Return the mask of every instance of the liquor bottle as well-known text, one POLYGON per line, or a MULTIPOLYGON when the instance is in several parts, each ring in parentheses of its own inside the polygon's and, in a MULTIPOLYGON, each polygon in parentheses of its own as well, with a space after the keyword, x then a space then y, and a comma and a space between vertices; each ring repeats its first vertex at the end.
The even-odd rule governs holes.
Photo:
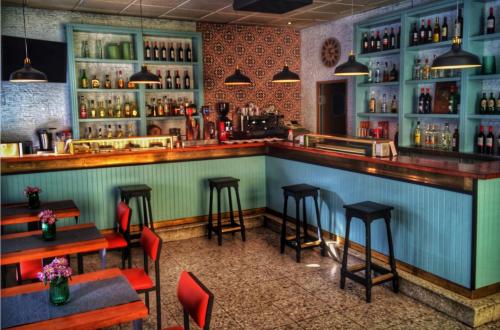
POLYGON ((384 82, 388 82, 389 80, 389 75, 388 62, 385 62, 385 64, 383 72, 382 81, 384 82))
POLYGON ((172 78, 170 74, 170 70, 167 70, 166 83, 166 89, 172 89, 173 86, 172 82, 172 78))
POLYGON ((413 28, 411 32, 410 41, 410 46, 414 46, 419 44, 419 33, 417 27, 417 23, 414 23, 413 26, 413 28))
POLYGON ((120 96, 116 96, 115 105, 115 117, 117 118, 121 118, 122 116, 122 103, 121 98, 120 96))
POLYGON ((391 102, 391 113, 397 113, 398 111, 398 106, 397 102, 396 95, 393 95, 393 98, 391 102))
POLYGON ((153 60, 158 61, 160 60, 160 49, 158 48, 158 44, 155 40, 153 50, 153 60))
POLYGON ((422 78, 423 80, 427 80, 430 79, 430 75, 431 67, 429 63, 429 61, 426 57, 425 62, 422 72, 422 78))
POLYGON ((426 130, 424 132, 424 145, 426 148, 430 148, 431 146, 431 137, 432 131, 431 133, 431 128, 430 124, 428 124, 426 130))
POLYGON ((485 143, 485 136, 482 124, 479 129, 479 132, 476 138, 476 152, 479 153, 484 153, 485 147, 484 149, 485 143))
POLYGON ((455 37, 463 38, 463 23, 462 10, 460 7, 458 14, 458 15, 455 20, 455 37))
POLYGON ((389 36, 387 28, 386 29, 385 27, 384 32, 382 39, 382 49, 384 50, 388 50, 389 48, 389 36))
POLYGON ((381 105, 381 111, 382 113, 386 113, 387 111, 387 95, 385 94, 383 94, 381 105))
POLYGON ((151 100, 151 111, 150 116, 155 117, 157 117, 158 116, 156 100, 157 99, 153 98, 151 100))
POLYGON ((191 87, 190 81, 190 77, 188 72, 187 69, 184 73, 184 89, 190 89, 191 87))
POLYGON ((185 53, 185 61, 190 62, 192 62, 192 51, 189 43, 186 44, 185 53))
POLYGON ((396 37, 396 44, 395 48, 399 49, 400 48, 401 36, 401 28, 399 25, 398 30, 396 37))
POLYGON ((182 45, 182 43, 180 43, 178 44, 177 53, 177 61, 182 62, 184 61, 184 51, 182 45))
POLYGON ((122 75, 122 71, 120 70, 118 71, 117 80, 117 88, 120 89, 124 89, 125 87, 125 82, 122 75))
POLYGON ((97 89, 100 88, 100 82, 96 75, 94 75, 92 80, 91 81, 91 86, 93 89, 97 89))
POLYGON ((440 145, 443 150, 450 151, 452 146, 451 138, 452 139, 451 133, 449 129, 449 124, 447 123, 445 123, 443 131, 441 133, 441 141, 440 145))
POLYGON ((179 74, 179 72, 180 71, 176 70, 175 77, 174 76, 175 82, 175 89, 181 89, 181 82, 179 74))
POLYGON ((363 35, 362 46, 362 52, 364 53, 368 53, 370 48, 369 45, 368 34, 366 31, 363 35))
POLYGON ((488 131, 488 135, 486 136, 485 153, 489 155, 493 155, 494 153, 493 143, 494 139, 493 128, 492 126, 489 126, 488 131))
POLYGON ((376 43, 374 35, 374 31, 371 31, 370 44, 370 52, 372 52, 376 50, 376 43))
POLYGON ((161 117, 165 116, 164 104, 163 103, 161 98, 158 98, 157 101, 157 115, 161 117))
POLYGON ((154 85, 156 85, 156 89, 163 89, 164 87, 163 82, 163 78, 161 74, 161 70, 157 70, 157 75, 159 78, 159 82, 161 83, 157 84, 154 85))
POLYGON ((103 137, 102 129, 103 128, 99 127, 98 134, 97 138, 100 139, 104 138, 103 137))
POLYGON ((127 95, 123 109, 123 113, 124 117, 131 117, 131 108, 129 100, 127 95))
POLYGON ((86 134, 86 139, 92 139, 92 128, 93 127, 89 126, 86 134))
POLYGON ((170 44, 169 53, 169 59, 167 60, 171 61, 175 61, 175 51, 173 45, 173 43, 170 44))
POLYGON ((106 116, 106 111, 104 105, 104 101, 99 101, 98 104, 98 116, 101 118, 105 118, 106 116))
POLYGON ((375 46, 376 44, 376 51, 381 51, 382 49, 382 42, 380 37, 380 33, 378 30, 376 33, 375 46))
POLYGON ((79 116, 81 119, 85 119, 88 117, 87 106, 84 95, 80 96, 79 116))
POLYGON ((418 110, 417 110, 419 114, 423 114, 424 113, 425 95, 425 89, 423 88, 421 88, 421 92, 418 101, 418 110))
POLYGON ((391 71, 390 72, 389 77, 389 81, 394 81, 392 82, 398 81, 398 70, 396 69, 396 65, 397 64, 393 63, 393 67, 391 71))
POLYGON ((422 69, 420 64, 420 60, 419 58, 415 58, 415 62, 413 72, 413 79, 416 80, 421 80, 422 78, 422 69))
POLYGON ((427 23, 426 34, 426 42, 428 43, 432 43, 433 41, 433 30, 431 26, 431 19, 428 19, 427 23))
POLYGON ((489 11, 489 15, 487 18, 486 28, 486 32, 487 34, 491 34, 495 33, 495 20, 494 11, 493 7, 490 7, 489 11))
POLYGON ((459 151, 459 133, 458 128, 456 128, 452 137, 452 151, 457 152, 459 151))
POLYGON ((146 40, 145 45, 145 55, 144 53, 145 60, 150 60, 152 59, 151 54, 151 48, 148 40, 147 42, 146 40))
POLYGON ((448 28, 447 17, 444 17, 443 26, 442 24, 441 31, 441 41, 447 41, 448 39, 448 28))
POLYGON ((86 70, 84 69, 83 68, 80 80, 80 86, 82 89, 86 89, 89 88, 88 79, 86 75, 86 70))
POLYGON ((499 115, 500 115, 500 93, 499 91, 499 95, 497 99, 496 100, 496 114, 499 115))
POLYGON ((113 131, 111 126, 109 123, 107 130, 107 138, 113 138, 113 131))
POLYGON ((492 91, 490 94, 490 98, 488 99, 487 106, 487 113, 490 114, 495 114, 495 99, 492 91))
POLYGON ((376 105, 375 92, 373 91, 371 91, 371 96, 369 100, 369 112, 371 113, 375 113, 376 111, 376 105))
POLYGON ((104 88, 107 89, 111 89, 112 87, 111 80, 109 78, 109 74, 107 74, 105 75, 104 88))
POLYGON ((381 75, 380 64, 381 63, 377 62, 375 70, 374 79, 375 77, 374 81, 375 80, 374 82, 376 83, 380 83, 381 81, 381 75))
POLYGON ((102 44, 101 40, 96 40, 96 47, 95 45, 96 51, 96 56, 94 56, 98 59, 102 59, 103 57, 103 53, 102 44))
POLYGON ((434 124, 430 126, 430 130, 429 137, 430 141, 429 142, 430 147, 433 149, 438 145, 437 136, 437 131, 434 124))
POLYGON ((90 103, 90 108, 89 115, 90 113, 90 118, 96 118, 97 116, 97 111, 94 100, 91 100, 90 103))
POLYGON ((448 108, 449 114, 456 114, 458 111, 457 104, 458 106, 457 94, 455 90, 455 86, 452 85, 450 88, 450 93, 448 101, 448 108))
POLYGON ((421 21, 421 24, 419 32, 419 44, 423 44, 427 42, 426 34, 425 21, 423 18, 421 21))
POLYGON ((373 64, 372 61, 369 61, 367 67, 368 65, 368 75, 366 77, 366 82, 369 83, 373 82, 373 67, 372 69, 373 64))
POLYGON ((110 98, 107 102, 107 115, 109 118, 113 118, 114 116, 114 110, 113 108, 111 99, 110 98))
POLYGON ((396 37, 393 26, 391 29, 389 37, 389 49, 395 49, 396 47, 396 37))
POLYGON ((424 103, 424 113, 430 114, 431 112, 432 114, 432 97, 430 94, 430 88, 427 88, 426 91, 424 103))
POLYGON ((165 42, 162 42, 161 45, 161 61, 167 61, 167 50, 165 44, 165 42))
POLYGON ((440 42, 441 34, 440 24, 439 21, 439 17, 436 17, 435 20, 434 28, 433 33, 433 42, 435 43, 440 42))
POLYGON ((122 128, 120 124, 119 123, 116 135, 117 138, 122 138, 124 136, 122 128))
POLYGON ((479 114, 486 114, 488 111, 488 101, 486 97, 486 93, 483 93, 481 100, 480 98, 479 107, 479 114))

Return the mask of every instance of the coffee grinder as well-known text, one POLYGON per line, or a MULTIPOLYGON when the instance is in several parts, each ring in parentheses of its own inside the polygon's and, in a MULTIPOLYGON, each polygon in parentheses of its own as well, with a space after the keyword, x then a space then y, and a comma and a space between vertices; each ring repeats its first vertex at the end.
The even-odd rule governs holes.
POLYGON ((217 103, 217 111, 219 115, 218 131, 218 135, 219 141, 227 141, 232 135, 232 122, 227 116, 227 115, 229 111, 229 103, 221 102, 222 103, 217 103))

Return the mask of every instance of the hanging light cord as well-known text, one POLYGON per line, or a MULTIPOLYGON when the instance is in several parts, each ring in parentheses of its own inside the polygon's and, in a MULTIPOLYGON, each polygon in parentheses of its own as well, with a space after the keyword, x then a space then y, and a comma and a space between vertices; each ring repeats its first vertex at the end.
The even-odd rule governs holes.
POLYGON ((28 58, 28 54, 27 41, 26 22, 26 17, 25 12, 26 0, 23 0, 23 17, 24 31, 24 35, 25 53, 25 62, 28 58))
POLYGON ((144 33, 143 30, 143 20, 142 5, 142 0, 140 0, 140 19, 141 27, 141 31, 142 35, 144 33))

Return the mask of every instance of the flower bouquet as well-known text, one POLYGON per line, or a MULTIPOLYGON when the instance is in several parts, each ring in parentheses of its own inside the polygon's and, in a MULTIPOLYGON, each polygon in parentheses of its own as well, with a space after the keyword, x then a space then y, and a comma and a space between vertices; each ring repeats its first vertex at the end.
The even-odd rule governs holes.
POLYGON ((59 258, 56 258, 49 264, 43 267, 43 270, 37 274, 38 279, 44 282, 44 284, 50 283, 49 294, 49 299, 52 304, 56 305, 60 305, 64 304, 69 300, 70 296, 68 280, 71 278, 72 273, 72 269, 68 264, 68 260, 63 257, 59 258))
POLYGON ((55 213, 51 210, 42 210, 38 215, 41 223, 42 231, 42 235, 43 239, 48 241, 53 240, 56 238, 56 223, 57 219, 55 213))
POLYGON ((42 190, 39 188, 35 186, 31 187, 32 186, 27 186, 24 191, 25 196, 28 198, 28 207, 31 209, 37 209, 40 207, 40 203, 39 194, 42 190))

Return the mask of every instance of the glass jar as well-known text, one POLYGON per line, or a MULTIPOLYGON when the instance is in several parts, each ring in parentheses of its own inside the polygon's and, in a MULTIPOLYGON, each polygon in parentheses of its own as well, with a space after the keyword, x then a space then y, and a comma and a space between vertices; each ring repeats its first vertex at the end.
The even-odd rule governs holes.
POLYGON ((50 241, 55 240, 56 236, 56 223, 51 224, 43 223, 42 224, 42 238, 46 241, 50 241))
POLYGON ((57 305, 61 305, 66 303, 69 301, 70 295, 68 280, 68 278, 59 278, 50 282, 49 295, 49 299, 52 304, 57 305))
POLYGON ((39 194, 37 193, 30 193, 32 194, 28 194, 28 207, 31 209, 37 209, 40 207, 40 203, 39 194))

